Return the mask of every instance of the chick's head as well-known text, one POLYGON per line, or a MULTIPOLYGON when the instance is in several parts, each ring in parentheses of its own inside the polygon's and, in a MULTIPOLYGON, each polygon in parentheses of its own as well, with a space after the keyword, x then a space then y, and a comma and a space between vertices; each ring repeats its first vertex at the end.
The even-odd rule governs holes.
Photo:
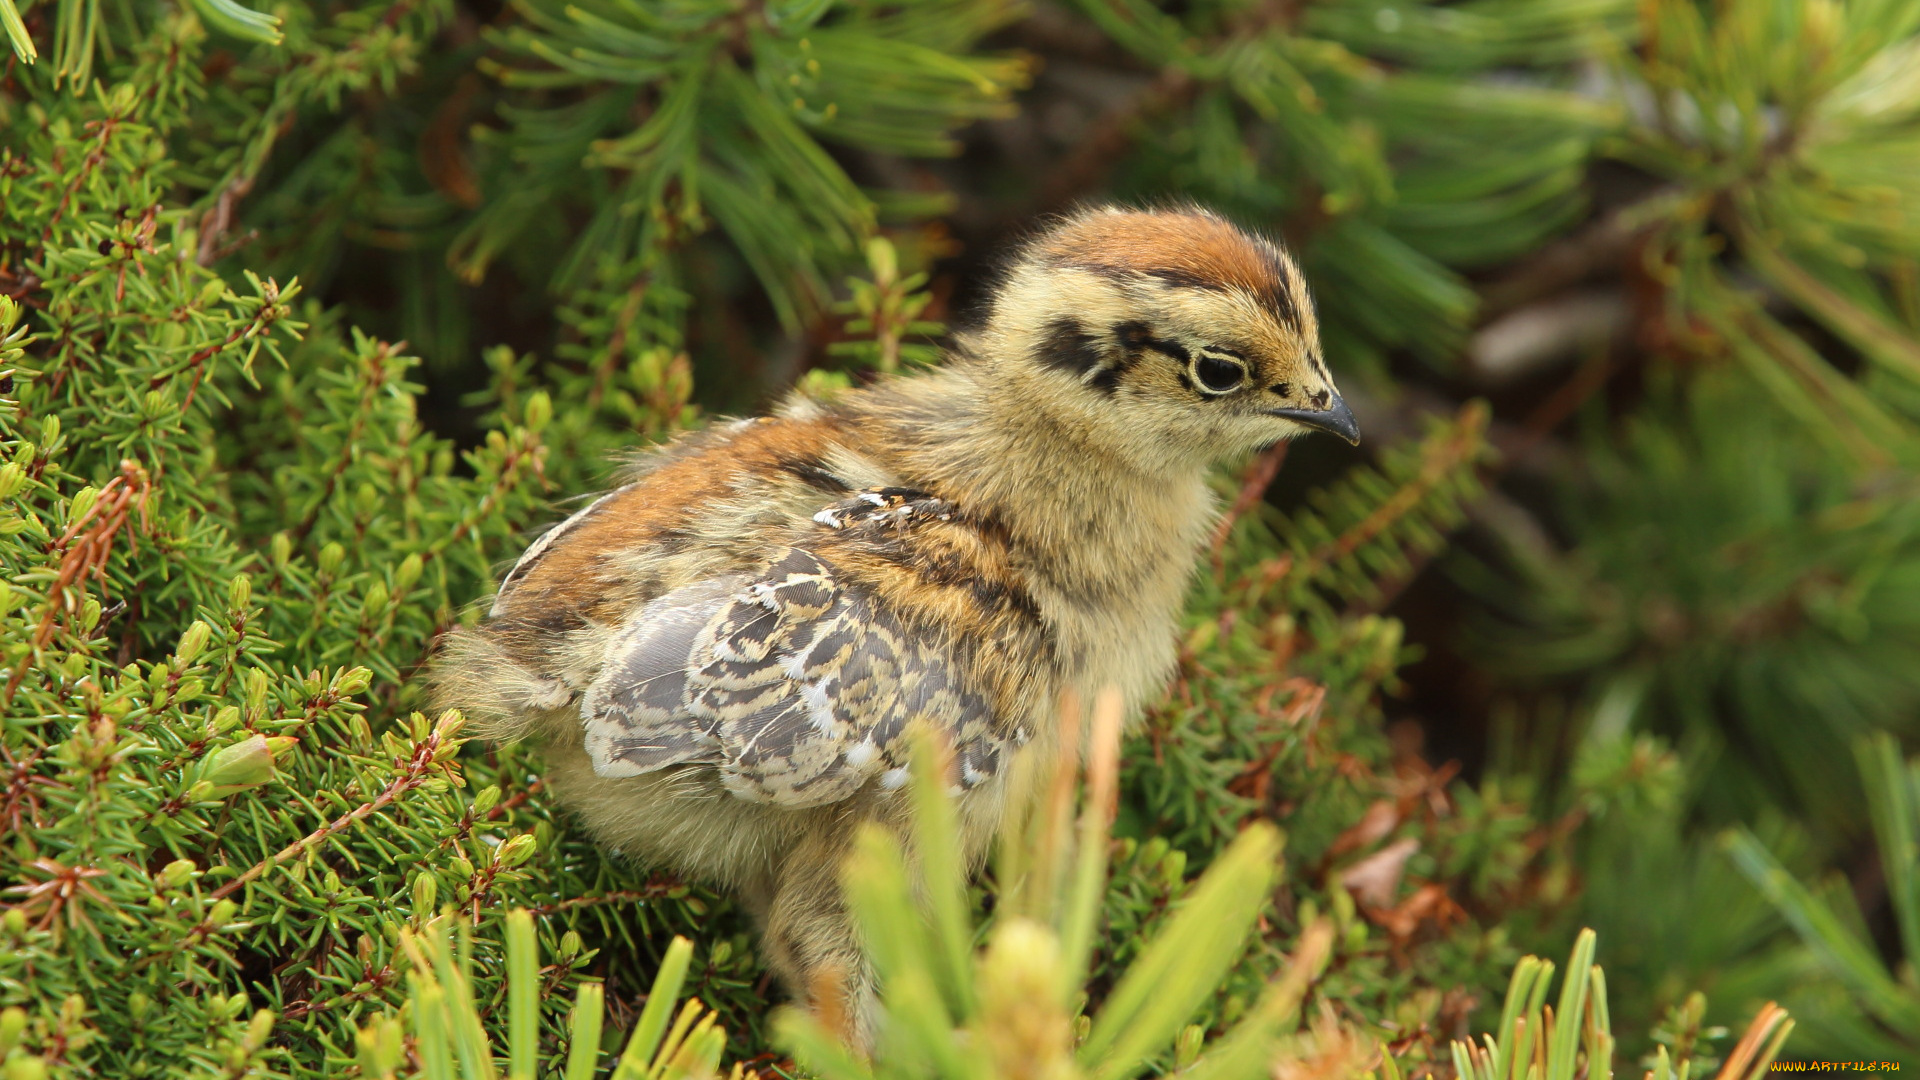
POLYGON ((1357 443, 1359 430, 1323 359, 1314 310, 1299 270, 1279 247, 1201 209, 1142 211, 1102 208, 1071 216, 1035 239, 1016 258, 994 300, 983 334, 1009 391, 1085 431, 1096 444, 1146 462, 1178 464, 1231 457, 1317 428, 1357 443))

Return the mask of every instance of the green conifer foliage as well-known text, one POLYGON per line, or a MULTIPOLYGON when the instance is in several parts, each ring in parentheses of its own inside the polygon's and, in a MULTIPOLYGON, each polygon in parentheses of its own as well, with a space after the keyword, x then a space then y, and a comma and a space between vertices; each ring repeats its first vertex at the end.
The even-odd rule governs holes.
MULTIPOLYGON (((5 298, 4 537, 6 826, 3 994, 27 1019, 17 1043, 64 1075, 341 1075, 360 1012, 400 994, 397 931, 449 902, 488 912, 503 898, 543 911, 559 985, 592 957, 578 930, 605 941, 594 904, 635 906, 617 930, 631 943, 660 917, 686 928, 702 901, 606 865, 547 824, 524 761, 462 759, 458 716, 422 717, 412 682, 434 636, 484 588, 502 548, 540 512, 551 399, 543 389, 518 400, 516 418, 465 453, 422 427, 404 349, 351 332, 302 297, 297 283, 246 276, 232 286, 198 261, 204 219, 178 202, 170 147, 198 90, 197 25, 174 18, 120 65, 128 81, 90 95, 48 92, 10 113, 3 242, 24 305, 5 298)), ((727 979, 729 939, 721 933, 704 950, 712 974, 727 979)))
MULTIPOLYGON (((1577 958, 1575 1028, 1532 1044, 1553 1077, 1604 1056, 1607 1008, 1655 1076, 1706 1070, 1711 1030, 1792 991, 1804 1053, 1911 1048, 1911 972, 1878 962, 1851 898, 1784 878, 1830 868, 1889 883, 1885 922, 1911 955, 1910 774, 1920 582, 1913 475, 1920 462, 1919 8, 1905 0, 1389 0, 1007 3, 1002 0, 275 0, 0 0, 11 56, 0 76, 0 1067, 9 1077, 476 1076, 489 1043, 582 1079, 811 1058, 823 1074, 861 1074, 792 1015, 778 1029, 747 919, 729 900, 595 851, 546 805, 536 759, 466 741, 459 715, 425 716, 418 676, 439 632, 477 615, 502 566, 631 451, 797 383, 814 394, 932 360, 954 291, 951 233, 980 248, 1081 197, 1194 198, 1289 240, 1312 278, 1333 362, 1369 428, 1364 461, 1307 442, 1218 479, 1226 517, 1198 567, 1174 685, 1119 754, 1111 842, 1083 845, 1070 904, 1041 912, 1006 865, 945 893, 930 933, 876 891, 859 902, 898 935, 892 993, 923 1064, 1033 1004, 1093 1018, 1066 1069, 1253 1074, 1274 1044, 1295 1064, 1518 1076, 1547 982, 1536 964, 1498 1016, 1500 982, 1525 948, 1561 954, 1582 924, 1609 940, 1612 986, 1577 958), (1396 614, 1443 567, 1471 632, 1442 644, 1514 732, 1472 784, 1408 739, 1410 628, 1396 614), (1472 361, 1491 326, 1597 282, 1619 295, 1611 343, 1545 389, 1488 387, 1472 361), (1058 75, 1102 88, 1098 115, 1060 156, 992 165, 992 142, 1054 123, 1058 75), (1251 922, 1197 979, 1149 942, 1192 938, 1193 909, 1251 922), (1036 989, 1014 946, 1055 949, 1067 982, 1036 989), (669 1030, 656 984, 712 1007, 669 1030), (1275 1010, 1272 986, 1311 967, 1304 1005, 1275 1010), (1142 993, 1142 979, 1179 990, 1176 1010, 1142 993), (1848 748, 1868 738, 1866 797, 1848 748)), ((1785 1030, 1773 1012, 1726 1054, 1746 1077, 1785 1030)), ((862 856, 883 871, 901 857, 877 836, 862 856)))
POLYGON ((1828 842, 1860 836, 1865 823, 1848 747, 1872 729, 1912 733, 1920 685, 1905 657, 1915 648, 1920 555, 1911 507, 1920 418, 1920 293, 1914 292, 1913 137, 1920 128, 1920 83, 1912 74, 1916 12, 1908 5, 1731 3, 1711 19, 1695 4, 1663 1, 1642 12, 1642 52, 1615 69, 1633 116, 1608 151, 1663 181, 1641 200, 1616 211, 1612 224, 1638 236, 1640 268, 1657 303, 1643 345, 1652 389, 1638 413, 1617 427, 1591 427, 1582 455, 1562 475, 1551 523, 1574 537, 1570 558, 1510 533, 1504 574, 1465 571, 1486 601, 1486 651, 1520 679, 1579 679, 1593 701, 1613 700, 1628 720, 1696 745, 1713 777, 1701 794, 1715 814, 1750 816, 1782 798, 1828 842))

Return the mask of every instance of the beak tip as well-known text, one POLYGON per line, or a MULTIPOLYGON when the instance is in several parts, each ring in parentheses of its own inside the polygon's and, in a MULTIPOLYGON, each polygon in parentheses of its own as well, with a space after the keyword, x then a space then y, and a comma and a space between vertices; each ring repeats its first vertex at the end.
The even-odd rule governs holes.
POLYGON ((1335 435, 1351 445, 1358 446, 1361 440, 1361 434, 1355 416, 1343 399, 1336 394, 1327 408, 1319 410, 1291 409, 1274 410, 1272 414, 1295 422, 1299 424, 1335 435))

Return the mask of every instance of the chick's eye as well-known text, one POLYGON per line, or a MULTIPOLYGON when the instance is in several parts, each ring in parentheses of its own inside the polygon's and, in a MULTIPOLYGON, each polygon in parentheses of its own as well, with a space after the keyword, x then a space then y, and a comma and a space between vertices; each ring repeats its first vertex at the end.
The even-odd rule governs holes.
POLYGON ((1204 353, 1196 359, 1193 369, 1195 377, 1202 389, 1212 393, 1226 393, 1238 388, 1246 379, 1246 369, 1235 361, 1204 353))

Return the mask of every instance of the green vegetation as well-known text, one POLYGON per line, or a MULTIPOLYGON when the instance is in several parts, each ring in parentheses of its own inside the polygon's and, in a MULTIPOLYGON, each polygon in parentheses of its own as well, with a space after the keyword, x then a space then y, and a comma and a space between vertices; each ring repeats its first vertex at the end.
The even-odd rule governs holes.
POLYGON ((772 1011, 746 917, 724 896, 627 866, 586 844, 542 797, 537 760, 463 741, 459 716, 424 716, 418 669, 533 531, 608 478, 618 453, 801 384, 819 392, 930 359, 999 247, 1037 214, 1085 199, 1193 198, 1289 240, 1312 277, 1337 373, 1367 428, 1365 452, 1307 441, 1219 478, 1228 519, 1198 568, 1176 683, 1122 748, 1080 836, 1024 837, 981 883, 940 882, 931 925, 907 919, 889 838, 871 840, 857 906, 879 936, 900 1036, 872 1066, 887 1075, 1010 1075, 993 1042, 1032 1017, 1060 1075, 1254 1075, 1270 1059, 1283 1075, 1511 1075, 1539 1047, 1542 1074, 1752 1075, 1794 1014, 1785 1056, 1894 1061, 1920 1058, 1917 735, 1920 725, 1920 21, 1913 0, 1515 0, 1011 4, 993 0, 284 0, 259 11, 235 1, 0 0, 12 54, 0 79, 0 1067, 8 1077, 507 1075, 697 1075, 712 1066, 864 1076, 813 1021, 772 1011), (1582 926, 1599 933, 1578 945, 1553 1033, 1544 1033, 1547 978, 1522 953, 1565 954, 1582 926))

